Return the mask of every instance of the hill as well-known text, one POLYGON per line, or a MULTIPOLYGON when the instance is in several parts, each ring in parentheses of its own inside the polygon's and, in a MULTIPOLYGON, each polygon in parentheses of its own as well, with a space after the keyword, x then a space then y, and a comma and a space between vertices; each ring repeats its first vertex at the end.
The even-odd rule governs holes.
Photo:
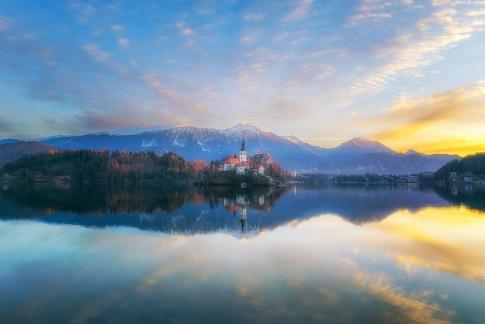
POLYGON ((43 153, 25 156, 11 162, 6 163, 1 170, 3 175, 29 180, 48 180, 56 178, 77 181, 90 180, 94 181, 105 180, 122 182, 126 180, 135 181, 153 181, 158 183, 178 181, 187 182, 193 180, 196 173, 192 164, 172 153, 167 153, 159 156, 152 152, 145 153, 119 152, 99 152, 83 150, 79 151, 70 151, 43 153))
POLYGON ((450 178, 460 179, 464 176, 483 178, 485 179, 485 152, 483 153, 479 153, 472 155, 467 156, 461 159, 456 159, 446 164, 438 170, 435 174, 435 179, 443 181, 450 180, 455 180, 450 178))
POLYGON ((0 144, 0 165, 1 165, 9 161, 12 161, 29 154, 34 154, 44 152, 53 152, 57 151, 57 149, 47 144, 37 141, 10 141, 4 144, 0 144))

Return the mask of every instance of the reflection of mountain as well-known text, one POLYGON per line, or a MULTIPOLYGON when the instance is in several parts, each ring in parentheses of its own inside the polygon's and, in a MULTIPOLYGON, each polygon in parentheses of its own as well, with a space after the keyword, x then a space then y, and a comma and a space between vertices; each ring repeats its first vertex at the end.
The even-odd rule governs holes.
POLYGON ((272 229, 293 222, 327 213, 335 214, 354 223, 359 224, 381 220, 399 209, 415 210, 428 206, 446 206, 450 204, 434 192, 392 188, 340 187, 318 188, 296 187, 286 191, 280 189, 260 188, 256 189, 206 188, 178 189, 170 188, 165 191, 159 189, 135 188, 116 190, 101 186, 72 188, 68 190, 40 188, 9 188, 3 191, 0 203, 0 219, 33 218, 47 222, 73 224, 98 227, 115 226, 125 226, 148 230, 171 232, 198 233, 222 230, 236 231, 241 229, 254 230, 272 229))
POLYGON ((409 187, 398 188, 382 187, 366 187, 360 186, 348 187, 338 186, 340 187, 314 188, 316 187, 296 188, 299 192, 287 194, 284 200, 277 204, 272 212, 273 214, 280 213, 282 218, 286 214, 298 214, 302 217, 312 216, 327 213, 335 214, 353 223, 359 224, 381 220, 388 216, 397 210, 404 209, 415 210, 429 206, 445 206, 450 204, 431 190, 423 191, 413 189, 409 187))

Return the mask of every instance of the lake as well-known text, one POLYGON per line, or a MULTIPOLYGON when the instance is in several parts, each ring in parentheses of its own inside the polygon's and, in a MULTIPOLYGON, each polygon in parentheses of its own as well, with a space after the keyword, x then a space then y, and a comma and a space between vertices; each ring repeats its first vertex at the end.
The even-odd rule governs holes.
POLYGON ((135 187, 120 189, 100 185, 63 188, 27 187, 2 187, 0 201, 0 323, 25 322, 97 322, 128 323, 132 322, 233 323, 254 322, 411 323, 485 323, 485 191, 472 188, 423 189, 416 186, 390 187, 345 186, 242 189, 220 188, 155 188, 135 187))

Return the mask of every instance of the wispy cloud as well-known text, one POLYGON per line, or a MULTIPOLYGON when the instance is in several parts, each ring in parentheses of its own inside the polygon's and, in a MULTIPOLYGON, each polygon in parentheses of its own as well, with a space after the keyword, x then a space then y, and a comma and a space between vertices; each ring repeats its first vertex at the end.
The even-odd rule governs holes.
POLYGON ((184 22, 181 22, 177 23, 177 28, 178 28, 181 35, 186 36, 195 36, 195 30, 191 28, 184 22))
POLYGON ((483 29, 485 25, 485 17, 478 16, 474 18, 467 17, 468 9, 459 10, 445 6, 441 6, 429 16, 417 22, 413 30, 405 31, 400 34, 389 42, 388 45, 378 48, 375 56, 377 60, 386 62, 378 65, 372 72, 352 84, 352 93, 357 94, 382 91, 387 85, 392 80, 402 73, 408 72, 428 66, 441 58, 441 52, 455 46, 460 42, 471 37, 475 33, 483 29))
MULTIPOLYGON (((127 69, 119 63, 114 62, 111 54, 99 48, 99 46, 95 44, 85 44, 82 48, 87 54, 97 62, 111 69, 119 74, 123 75, 127 73, 127 69)), ((129 45, 128 40, 125 39, 123 43, 127 46, 129 45)))
POLYGON ((118 37, 118 44, 121 48, 128 49, 130 47, 130 43, 128 39, 124 37, 120 37, 119 39, 118 37))
POLYGON ((363 0, 357 8, 355 15, 351 16, 348 21, 348 25, 355 25, 359 23, 366 22, 383 22, 392 17, 393 15, 389 9, 394 7, 395 3, 391 1, 387 0, 363 0))
POLYGON ((253 12, 255 13, 247 13, 243 15, 243 20, 246 21, 260 21, 265 17, 264 13, 258 12, 259 13, 253 12))
POLYGON ((13 23, 12 19, 9 18, 4 16, 0 16, 0 32, 2 32, 6 31, 11 28, 11 27, 13 23))
POLYGON ((142 75, 140 79, 161 98, 167 102, 172 108, 172 113, 183 118, 182 116, 190 116, 192 119, 194 116, 201 121, 206 121, 209 117, 208 110, 200 103, 191 99, 186 95, 180 95, 157 79, 156 75, 153 73, 147 73, 142 75))
POLYGON ((309 11, 310 11, 313 1, 314 0, 298 0, 297 3, 296 8, 295 8, 286 15, 281 19, 285 22, 291 22, 300 20, 305 18, 309 11))
POLYGON ((12 123, 8 121, 0 116, 0 136, 8 136, 18 131, 17 127, 12 123))
POLYGON ((123 32, 125 28, 124 27, 124 26, 119 24, 115 24, 111 26, 112 31, 118 33, 123 32))
POLYGON ((295 120, 300 119, 305 116, 308 111, 308 107, 302 103, 298 101, 286 100, 279 100, 269 106, 266 110, 267 115, 271 118, 277 120, 295 120))

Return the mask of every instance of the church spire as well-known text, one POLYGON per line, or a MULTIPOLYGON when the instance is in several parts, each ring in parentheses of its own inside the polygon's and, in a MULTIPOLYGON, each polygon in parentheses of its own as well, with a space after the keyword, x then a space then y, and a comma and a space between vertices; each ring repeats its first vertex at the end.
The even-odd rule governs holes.
POLYGON ((247 158, 246 145, 244 138, 241 145, 241 151, 240 149, 239 157, 240 163, 245 163, 247 162, 247 158))

